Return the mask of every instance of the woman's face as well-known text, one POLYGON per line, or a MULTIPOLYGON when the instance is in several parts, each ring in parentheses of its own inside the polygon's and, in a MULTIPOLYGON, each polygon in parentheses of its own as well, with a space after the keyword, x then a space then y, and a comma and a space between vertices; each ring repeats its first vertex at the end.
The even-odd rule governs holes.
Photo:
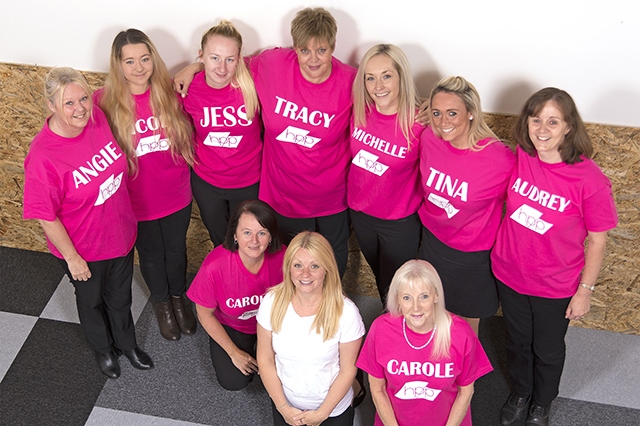
POLYGON ((230 83, 234 76, 239 61, 242 60, 237 42, 232 39, 218 35, 209 36, 203 49, 200 53, 200 59, 204 66, 205 70, 207 84, 211 87, 216 88, 224 88, 230 83))
POLYGON ((129 89, 132 94, 142 94, 148 89, 149 81, 154 69, 153 61, 147 45, 143 43, 137 44, 129 44, 122 47, 122 59, 121 64, 124 77, 127 82, 129 89))
POLYGON ((390 57, 384 54, 378 54, 370 59, 367 63, 365 69, 365 84, 367 92, 375 103, 377 111, 383 114, 389 115, 397 113, 398 109, 400 82, 400 77, 397 72, 394 63, 390 57))
POLYGON ((238 247, 238 251, 243 262, 259 260, 263 256, 271 241, 271 236, 268 230, 260 224, 253 214, 249 213, 244 213, 240 216, 234 237, 237 241, 238 247))
POLYGON ((330 76, 332 68, 332 58, 333 50, 327 41, 319 41, 313 37, 305 48, 294 48, 297 54, 300 70, 305 79, 312 83, 320 84, 330 76))
POLYGON ((564 140, 565 135, 570 132, 570 125, 564 120, 564 116, 555 101, 547 101, 537 116, 528 117, 528 128, 529 136, 541 160, 548 163, 558 163, 562 161, 558 148, 564 140))
POLYGON ((434 324, 434 305, 438 300, 437 294, 426 285, 414 286, 404 285, 399 288, 398 295, 398 301, 402 315, 404 316, 407 326, 413 330, 420 333, 425 333, 431 330, 434 324))
POLYGON ((307 249, 302 248, 293 256, 290 268, 291 278, 298 292, 310 294, 322 294, 322 290, 326 273, 325 269, 320 263, 307 249))
POLYGON ((431 123, 434 131, 436 135, 449 142, 455 147, 461 149, 467 148, 468 135, 472 116, 459 96, 453 93, 443 92, 439 92, 433 98, 431 104, 431 112, 432 116, 431 123))
MULTIPOLYGON (((73 137, 79 135, 87 124, 91 115, 92 107, 92 101, 86 90, 77 84, 71 83, 62 89, 63 93, 61 102, 56 104, 48 101, 48 106, 55 118, 57 124, 65 137, 73 137)), ((54 98, 58 101, 58 94, 56 93, 54 98)))

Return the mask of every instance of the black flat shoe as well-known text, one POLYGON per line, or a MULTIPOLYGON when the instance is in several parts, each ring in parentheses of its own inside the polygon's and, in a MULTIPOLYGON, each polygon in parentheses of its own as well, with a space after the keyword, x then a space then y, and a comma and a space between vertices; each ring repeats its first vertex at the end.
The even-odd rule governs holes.
POLYGON ((521 424, 525 417, 528 411, 531 398, 530 396, 520 397, 513 393, 512 393, 501 409, 500 416, 500 423, 505 426, 517 424, 521 424))
POLYGON ((138 347, 128 350, 123 351, 124 355, 128 358, 132 366, 137 369, 144 370, 148 370, 154 367, 153 361, 151 359, 148 354, 147 354, 138 347))
POLYGON ((95 353, 97 362, 102 373, 111 379, 115 379, 119 377, 121 373, 121 370, 117 358, 113 352, 111 351, 105 354, 96 351, 95 353))
POLYGON ((531 406, 526 421, 525 426, 548 426, 549 422, 550 404, 546 406, 540 406, 534 402, 531 406))

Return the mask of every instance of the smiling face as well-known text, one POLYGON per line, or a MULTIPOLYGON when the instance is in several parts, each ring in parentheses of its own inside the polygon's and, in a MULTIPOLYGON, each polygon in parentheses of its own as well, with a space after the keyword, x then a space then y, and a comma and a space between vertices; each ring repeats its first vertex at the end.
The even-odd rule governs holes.
POLYGON ((239 255, 245 265, 248 265, 262 259, 265 251, 268 247, 271 240, 271 236, 268 230, 260 224, 253 214, 249 213, 244 213, 240 216, 234 237, 237 242, 239 255))
POLYGON ((367 92, 375 103, 377 111, 383 114, 388 115, 397 113, 399 104, 399 99, 400 79, 393 60, 388 56, 384 54, 379 54, 372 57, 367 63, 365 67, 365 85, 367 92))
POLYGON ((528 128, 529 136, 541 160, 547 163, 558 163, 562 161, 561 155, 558 150, 559 147, 564 140, 565 135, 569 133, 570 127, 568 123, 564 121, 564 117, 556 102, 549 100, 542 108, 537 116, 532 116, 528 118, 528 128))
MULTIPOLYGON (((61 101, 55 104, 50 101, 48 103, 48 107, 53 114, 49 122, 51 130, 64 137, 75 137, 79 135, 87 124, 91 115, 92 105, 91 97, 87 93, 84 88, 76 84, 72 83, 62 89, 63 93, 61 101)), ((56 93, 56 101, 60 99, 56 93)))
POLYGON ((321 295, 324 283, 324 279, 326 274, 326 270, 314 256, 306 249, 300 248, 292 259, 290 270, 291 278, 296 288, 296 292, 299 292, 308 294, 321 295))
POLYGON ((431 103, 431 112, 432 116, 431 123, 436 135, 449 142, 455 147, 461 149, 468 148, 468 136, 472 115, 467 109, 462 99, 457 94, 446 92, 439 92, 433 96, 431 103))
POLYGON ((148 89, 149 81, 154 69, 153 61, 147 45, 143 43, 137 44, 128 44, 123 46, 121 54, 122 58, 121 62, 122 70, 124 77, 127 82, 129 89, 132 94, 142 94, 148 89))
POLYGON ((327 79, 330 75, 332 70, 332 58, 333 50, 327 41, 318 41, 313 37, 305 48, 295 48, 297 55, 301 73, 307 81, 317 84, 321 83, 327 79))
POLYGON ((200 51, 200 60, 204 65, 207 84, 211 87, 220 89, 226 87, 233 79, 239 60, 242 60, 237 42, 235 40, 219 35, 213 35, 208 37, 204 49, 200 51))
POLYGON ((434 305, 438 300, 437 294, 430 288, 424 284, 410 286, 412 285, 405 284, 398 289, 398 301, 400 310, 406 321, 407 326, 414 331, 420 333, 425 333, 430 331, 434 325, 434 305))

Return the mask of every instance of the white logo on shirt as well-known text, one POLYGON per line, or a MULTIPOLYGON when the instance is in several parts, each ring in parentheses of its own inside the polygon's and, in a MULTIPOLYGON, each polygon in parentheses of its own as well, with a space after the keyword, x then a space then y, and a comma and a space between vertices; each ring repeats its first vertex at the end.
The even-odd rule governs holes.
POLYGON ((447 194, 450 198, 460 198, 460 201, 467 202, 468 198, 468 190, 469 184, 465 181, 459 182, 459 180, 455 179, 448 175, 431 167, 430 168, 430 173, 425 183, 427 187, 433 188, 437 191, 447 194))
POLYGON ((293 143, 309 148, 311 148, 322 139, 314 137, 308 135, 310 131, 290 126, 288 126, 276 139, 283 142, 293 143))
POLYGON ((230 132, 210 132, 207 136, 203 142, 204 145, 217 147, 228 148, 237 148, 243 136, 230 136, 230 132))
POLYGON ((353 164, 370 172, 378 176, 382 176, 386 171, 390 167, 377 161, 379 157, 362 149, 361 149, 352 160, 353 164))
POLYGON ((100 185, 98 197, 94 205, 97 206, 101 205, 114 194, 115 194, 120 187, 122 182, 122 177, 124 172, 122 172, 115 178, 113 174, 108 178, 100 185))
POLYGON ((430 401, 434 401, 442 390, 433 389, 428 387, 428 382, 420 381, 412 381, 410 382, 406 382, 403 386, 395 395, 398 399, 407 400, 420 399, 424 399, 430 401))
POLYGON ((438 207, 444 210, 448 218, 450 219, 458 213, 460 209, 457 209, 451 204, 449 200, 436 194, 430 193, 427 199, 433 204, 438 207))
POLYGON ((150 136, 141 138, 136 149, 136 156, 139 157, 143 156, 149 153, 157 152, 166 151, 170 148, 170 141, 167 139, 160 139, 160 135, 159 134, 150 136))
POLYGON ((258 311, 258 309, 254 309, 256 310, 247 311, 238 317, 238 319, 243 320, 247 320, 256 316, 258 311))
POLYGON ((524 203, 521 207, 514 211, 510 218, 525 227, 541 235, 543 235, 554 225, 541 219, 543 213, 525 204, 524 203))

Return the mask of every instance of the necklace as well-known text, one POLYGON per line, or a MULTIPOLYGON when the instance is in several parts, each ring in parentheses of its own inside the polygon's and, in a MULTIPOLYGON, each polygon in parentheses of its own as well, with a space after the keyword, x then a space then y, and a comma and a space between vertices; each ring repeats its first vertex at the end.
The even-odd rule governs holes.
POLYGON ((423 345, 419 347, 417 347, 411 344, 407 336, 406 329, 406 320, 407 319, 403 318, 403 331, 404 337, 408 345, 412 348, 416 350, 420 350, 424 348, 429 345, 434 337, 437 327, 434 323, 434 326, 431 335, 428 341, 423 345))

